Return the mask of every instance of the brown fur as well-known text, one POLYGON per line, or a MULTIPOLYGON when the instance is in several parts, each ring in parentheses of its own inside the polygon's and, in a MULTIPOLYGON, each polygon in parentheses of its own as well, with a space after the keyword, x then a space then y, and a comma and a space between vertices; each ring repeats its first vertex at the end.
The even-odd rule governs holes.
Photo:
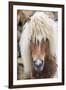
MULTIPOLYGON (((42 78, 50 78, 54 77, 55 74, 57 70, 56 57, 51 55, 50 49, 50 45, 48 44, 50 44, 48 39, 46 39, 45 43, 43 39, 41 45, 40 50, 39 52, 38 50, 38 45, 36 45, 36 44, 31 42, 31 51, 32 49, 31 53, 32 51, 31 55, 32 53, 32 58, 39 56, 42 58, 44 53, 45 55, 45 61, 44 59, 45 64, 43 70, 44 71, 38 72, 34 69, 34 66, 32 69, 32 73, 31 78, 35 78, 33 79, 39 78, 37 79, 42 78)), ((33 62, 33 59, 32 60, 33 62)))
POLYGON ((47 56, 50 52, 49 40, 47 38, 45 42, 44 39, 42 39, 41 44, 42 45, 39 45, 39 41, 37 39, 37 44, 36 42, 32 42, 31 40, 30 44, 31 42, 30 46, 31 54, 32 58, 36 58, 38 56, 42 58, 43 60, 44 56, 47 56))
POLYGON ((34 79, 47 78, 53 78, 55 74, 57 69, 57 65, 55 61, 56 61, 55 58, 56 57, 48 56, 45 58, 45 64, 43 69, 44 70, 38 73, 37 70, 36 72, 34 68, 33 67, 32 73, 32 77, 30 77, 34 79))

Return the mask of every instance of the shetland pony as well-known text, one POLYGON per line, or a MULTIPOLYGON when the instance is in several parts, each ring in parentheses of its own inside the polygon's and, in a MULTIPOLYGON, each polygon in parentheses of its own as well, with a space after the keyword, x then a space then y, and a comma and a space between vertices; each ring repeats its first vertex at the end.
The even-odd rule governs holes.
POLYGON ((35 12, 33 16, 30 17, 30 20, 27 21, 23 27, 23 30, 20 41, 20 46, 21 54, 24 66, 24 71, 26 79, 29 78, 33 79, 42 78, 52 78, 54 77, 57 70, 57 66, 56 62, 57 56, 56 51, 57 53, 57 26, 55 22, 51 19, 43 12, 35 12))

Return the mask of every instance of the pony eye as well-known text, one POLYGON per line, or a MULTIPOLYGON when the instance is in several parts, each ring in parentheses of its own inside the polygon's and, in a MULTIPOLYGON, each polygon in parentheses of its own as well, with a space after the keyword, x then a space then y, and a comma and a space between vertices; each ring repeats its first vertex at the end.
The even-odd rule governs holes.
POLYGON ((32 40, 29 41, 32 42, 32 40))
POLYGON ((20 21, 19 20, 18 26, 22 26, 22 22, 20 21))
POLYGON ((46 44, 48 47, 50 43, 49 42, 48 38, 46 38, 46 44))
POLYGON ((46 43, 48 40, 48 38, 46 38, 46 43))

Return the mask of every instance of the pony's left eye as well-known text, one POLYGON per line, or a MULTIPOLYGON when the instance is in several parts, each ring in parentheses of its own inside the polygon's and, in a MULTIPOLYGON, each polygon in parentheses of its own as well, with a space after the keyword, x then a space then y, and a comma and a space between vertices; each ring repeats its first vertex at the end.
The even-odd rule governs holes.
POLYGON ((48 38, 46 38, 46 43, 48 40, 48 38))

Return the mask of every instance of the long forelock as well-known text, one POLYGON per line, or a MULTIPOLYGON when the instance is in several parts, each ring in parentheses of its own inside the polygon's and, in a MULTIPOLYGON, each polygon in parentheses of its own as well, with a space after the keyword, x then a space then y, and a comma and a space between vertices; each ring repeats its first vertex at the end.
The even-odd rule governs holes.
POLYGON ((40 45, 42 41, 42 38, 45 42, 47 37, 45 35, 45 38, 42 34, 38 34, 34 36, 32 36, 31 41, 37 44, 39 41, 40 45))
POLYGON ((31 18, 30 23, 29 21, 30 25, 31 35, 33 38, 32 38, 34 42, 36 37, 36 40, 39 40, 41 42, 42 37, 45 41, 47 37, 48 38, 50 43, 50 47, 52 54, 55 53, 56 48, 57 44, 56 46, 57 38, 57 27, 56 23, 45 14, 46 13, 40 12, 36 12, 31 18))

